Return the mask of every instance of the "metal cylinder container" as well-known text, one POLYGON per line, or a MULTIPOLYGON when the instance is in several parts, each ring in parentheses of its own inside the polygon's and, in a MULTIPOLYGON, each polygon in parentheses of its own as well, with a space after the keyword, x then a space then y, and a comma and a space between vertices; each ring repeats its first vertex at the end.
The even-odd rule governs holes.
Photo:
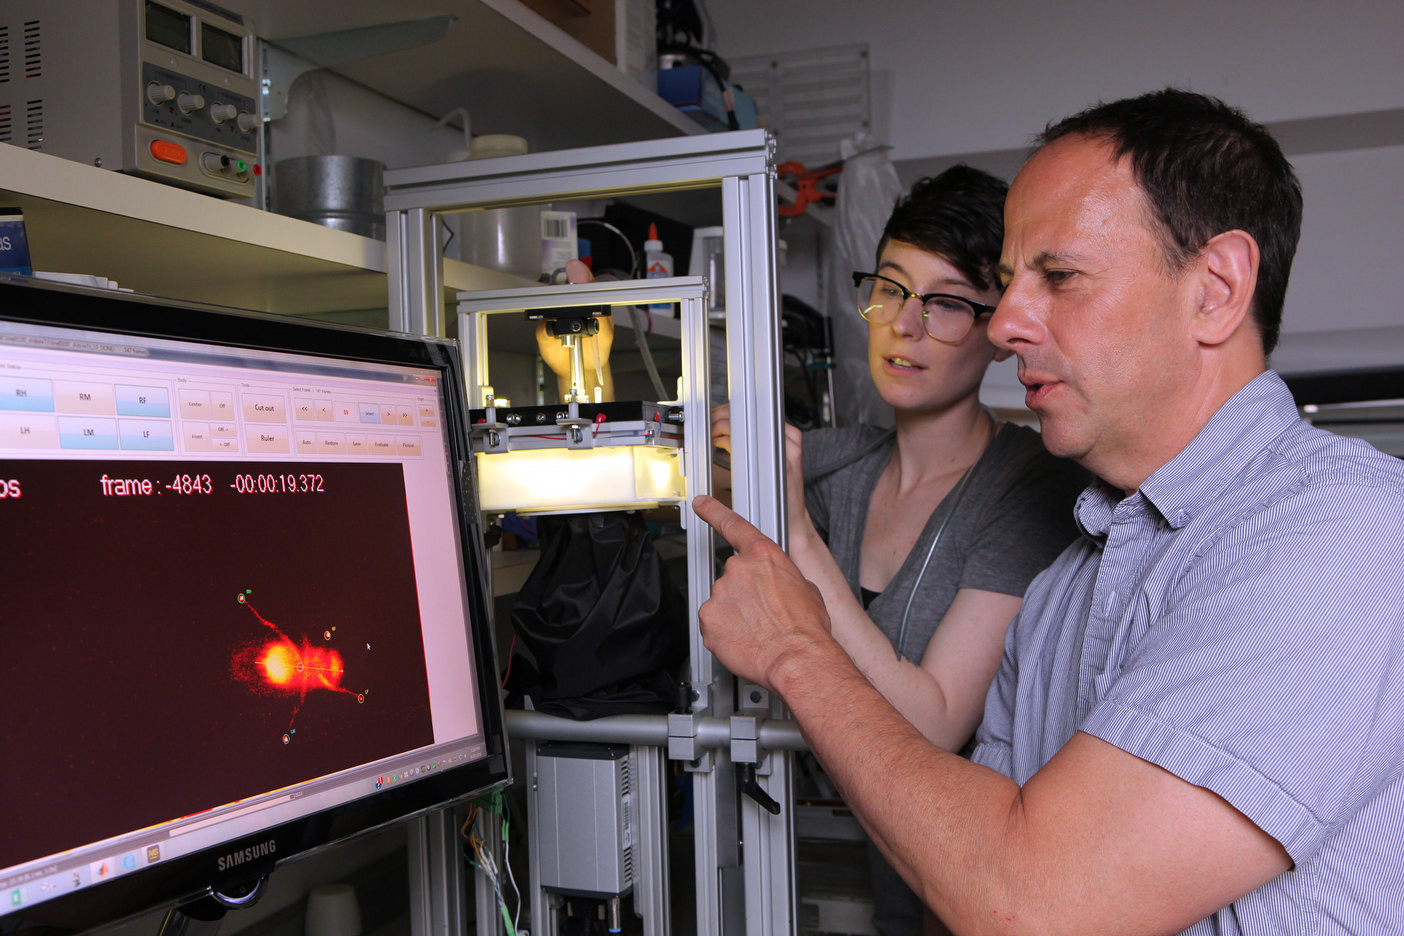
POLYGON ((376 160, 346 155, 316 155, 283 159, 275 162, 273 176, 273 210, 277 213, 383 241, 386 235, 383 195, 384 164, 376 160))

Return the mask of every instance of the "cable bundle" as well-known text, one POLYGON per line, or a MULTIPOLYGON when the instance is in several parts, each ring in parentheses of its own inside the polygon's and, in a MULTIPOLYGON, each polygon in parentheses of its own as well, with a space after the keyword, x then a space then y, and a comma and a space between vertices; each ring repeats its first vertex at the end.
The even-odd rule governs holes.
POLYGON ((492 886, 507 936, 518 936, 521 907, 521 895, 510 866, 510 848, 509 833, 510 815, 501 791, 496 789, 488 795, 472 801, 467 817, 459 830, 466 842, 462 853, 468 863, 487 878, 492 886), (501 815, 501 836, 503 848, 502 865, 516 901, 515 918, 509 910, 501 882, 501 873, 485 839, 478 833, 476 822, 480 812, 501 815))

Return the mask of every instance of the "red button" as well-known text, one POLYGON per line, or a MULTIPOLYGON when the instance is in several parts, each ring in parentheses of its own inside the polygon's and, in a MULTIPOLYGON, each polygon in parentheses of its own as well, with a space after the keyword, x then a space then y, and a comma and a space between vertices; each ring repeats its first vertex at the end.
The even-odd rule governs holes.
POLYGON ((157 160, 177 165, 184 165, 188 159, 186 150, 181 146, 175 143, 163 140, 155 140, 150 143, 150 153, 157 160))

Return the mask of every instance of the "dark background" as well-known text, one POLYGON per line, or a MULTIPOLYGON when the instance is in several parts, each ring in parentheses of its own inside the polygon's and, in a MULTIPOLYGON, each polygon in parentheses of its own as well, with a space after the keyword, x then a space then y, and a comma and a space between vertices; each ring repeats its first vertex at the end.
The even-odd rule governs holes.
POLYGON ((431 744, 433 735, 402 472, 399 465, 0 460, 0 479, 19 479, 23 496, 0 502, 0 704, 5 712, 0 730, 0 807, 8 817, 0 843, 0 868, 431 744), (246 588, 256 609, 294 641, 337 650, 345 662, 342 686, 367 695, 363 705, 345 693, 310 690, 295 719, 292 743, 282 743, 299 696, 258 690, 234 672, 239 652, 279 637, 236 600, 246 588), (178 473, 212 475, 211 495, 101 496, 102 474, 170 483, 178 473), (234 473, 321 473, 324 493, 240 495, 229 489, 234 473))

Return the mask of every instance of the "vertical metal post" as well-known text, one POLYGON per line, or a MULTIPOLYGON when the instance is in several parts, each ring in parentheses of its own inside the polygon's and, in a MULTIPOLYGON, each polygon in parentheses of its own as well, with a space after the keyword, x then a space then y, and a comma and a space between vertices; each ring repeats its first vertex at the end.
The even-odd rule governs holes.
POLYGON ((387 211, 387 272, 389 291, 388 317, 390 330, 437 336, 445 335, 444 310, 443 265, 435 234, 435 214, 424 208, 387 211))
MULTIPOLYGON (((411 821, 409 828, 408 855, 410 875, 412 936, 462 936, 466 931, 466 882, 451 811, 442 809, 411 821)), ((387 269, 389 284, 389 324, 393 330, 430 335, 443 335, 442 262, 435 243, 433 214, 423 209, 387 213, 387 269)), ((483 882, 478 875, 478 934, 496 933, 495 899, 483 900, 483 882), (491 928, 483 927, 485 906, 489 915, 486 920, 491 928)), ((491 844, 500 851, 500 839, 491 844)))
POLYGON ((545 892, 541 885, 540 855, 542 850, 540 831, 533 818, 541 814, 537 776, 536 742, 528 738, 525 742, 525 767, 527 788, 528 814, 529 881, 531 905, 531 936, 555 936, 557 930, 551 896, 545 892))
POLYGON ((458 313, 458 335, 463 352, 462 356, 465 372, 465 391, 469 408, 480 408, 487 405, 482 393, 482 387, 490 384, 489 360, 487 340, 487 317, 483 312, 474 311, 458 313))
MULTIPOLYGON (((744 901, 735 771, 725 752, 706 754, 693 771, 694 829, 698 933, 713 936, 740 932, 744 925, 744 901)), ((689 500, 680 506, 687 539, 689 621, 696 621, 699 607, 709 598, 714 574, 712 529, 695 516, 689 499, 694 494, 712 491, 709 404, 709 348, 706 300, 695 300, 682 303, 683 399, 685 413, 683 457, 689 500)), ((703 645, 698 628, 691 627, 690 679, 694 690, 692 712, 725 717, 733 711, 734 681, 703 645)))
MULTIPOLYGON (((504 932, 496 894, 486 874, 473 874, 474 892, 475 933, 479 936, 496 936, 504 932)), ((499 872, 499 885, 506 891, 507 872, 502 839, 502 816, 481 809, 475 821, 477 834, 481 837, 499 872)), ((461 870, 463 862, 460 857, 458 864, 461 870)))
MULTIPOLYGON (((722 188, 725 233, 728 378, 732 429, 732 496, 735 509, 783 547, 785 543, 784 440, 779 402, 782 398, 774 221, 774 180, 768 173, 723 179, 722 188)), ((770 796, 782 805, 779 815, 772 815, 748 798, 741 799, 742 830, 745 844, 745 903, 747 936, 776 936, 796 932, 794 878, 792 754, 771 751, 756 770, 770 796)), ((740 707, 757 714, 784 717, 783 704, 756 687, 745 686, 740 707)))
POLYGON ((635 877, 633 900, 635 911, 642 919, 644 936, 669 936, 671 910, 667 832, 666 787, 667 777, 665 751, 659 747, 634 745, 630 750, 636 809, 634 828, 636 859, 633 864, 635 877))
MULTIPOLYGON (((459 936, 466 932, 466 893, 463 864, 458 851, 456 830, 451 810, 441 809, 411 820, 408 829, 408 853, 411 900, 410 907, 412 936, 459 936)), ((480 929, 479 933, 491 932, 480 929)))

